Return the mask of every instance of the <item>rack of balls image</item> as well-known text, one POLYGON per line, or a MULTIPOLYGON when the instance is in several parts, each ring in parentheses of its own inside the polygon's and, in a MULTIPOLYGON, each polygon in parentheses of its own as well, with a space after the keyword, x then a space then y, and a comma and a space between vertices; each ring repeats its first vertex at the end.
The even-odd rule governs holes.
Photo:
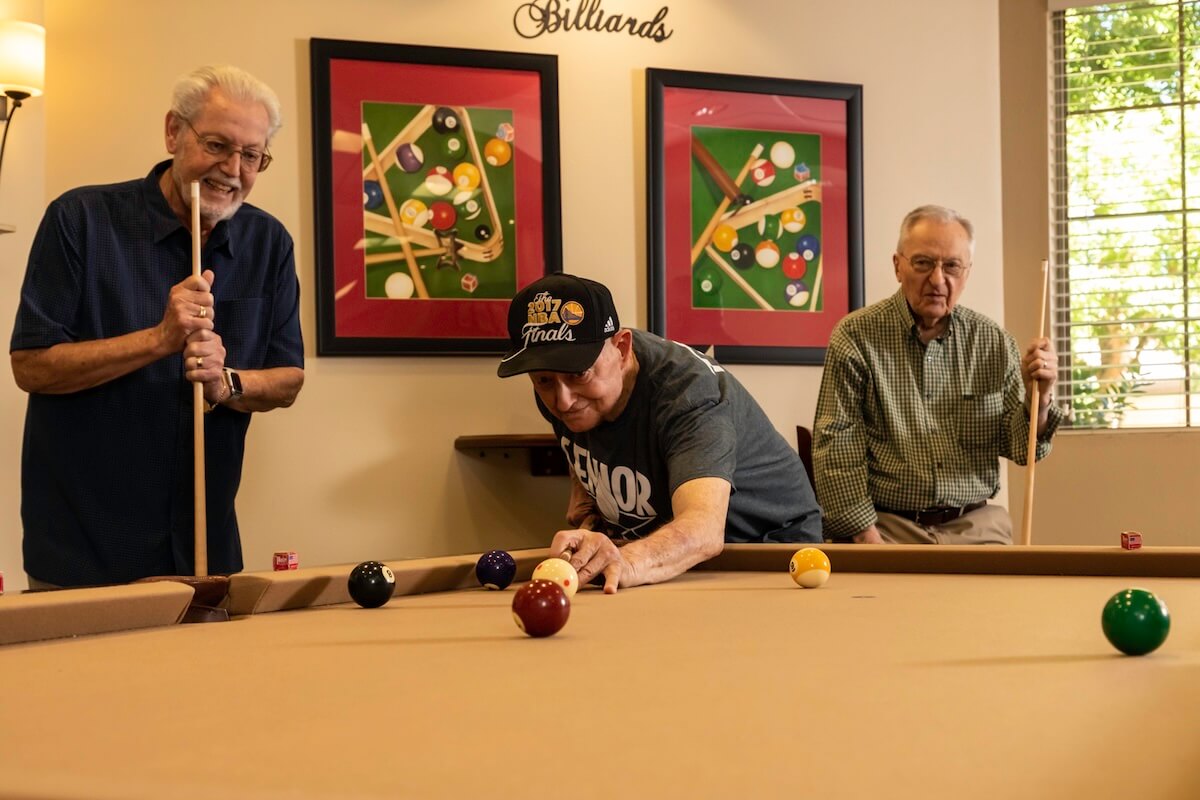
POLYGON ((691 131, 691 192, 693 289, 693 308, 821 311, 822 300, 821 140, 817 134, 692 126, 691 131))
MULTIPOLYGON (((511 109, 366 102, 362 104, 363 253, 366 297, 393 299, 505 299, 516 291, 515 208, 513 150, 516 133, 511 109)), ((336 297, 355 288, 350 284, 338 288, 336 297)))

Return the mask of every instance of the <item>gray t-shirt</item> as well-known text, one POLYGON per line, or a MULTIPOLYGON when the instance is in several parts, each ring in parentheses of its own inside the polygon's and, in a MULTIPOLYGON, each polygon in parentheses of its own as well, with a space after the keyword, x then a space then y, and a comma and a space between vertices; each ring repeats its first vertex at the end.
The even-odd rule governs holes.
POLYGON ((608 534, 614 538, 640 539, 672 519, 671 496, 680 485, 696 478, 719 477, 732 485, 725 535, 726 542, 820 542, 822 528, 820 510, 801 461, 742 385, 721 366, 688 347, 636 329, 632 343, 641 368, 628 404, 618 419, 583 433, 572 433, 538 402, 539 411, 551 422, 574 473, 608 522, 608 534))

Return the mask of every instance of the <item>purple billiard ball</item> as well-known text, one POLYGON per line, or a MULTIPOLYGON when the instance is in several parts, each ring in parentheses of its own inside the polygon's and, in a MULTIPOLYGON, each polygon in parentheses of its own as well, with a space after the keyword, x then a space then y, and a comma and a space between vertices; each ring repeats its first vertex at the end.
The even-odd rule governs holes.
POLYGON ((419 171, 422 167, 424 163, 423 151, 414 143, 404 143, 396 151, 396 162, 405 173, 413 173, 419 171))
POLYGON ((475 569, 477 579, 482 586, 492 590, 502 590, 510 585, 515 576, 516 570, 516 563, 512 556, 504 550, 493 550, 483 554, 478 560, 475 569))
POLYGON ((789 304, 794 307, 802 307, 807 304, 810 297, 810 292, 806 283, 800 280, 791 280, 785 288, 785 296, 789 304))

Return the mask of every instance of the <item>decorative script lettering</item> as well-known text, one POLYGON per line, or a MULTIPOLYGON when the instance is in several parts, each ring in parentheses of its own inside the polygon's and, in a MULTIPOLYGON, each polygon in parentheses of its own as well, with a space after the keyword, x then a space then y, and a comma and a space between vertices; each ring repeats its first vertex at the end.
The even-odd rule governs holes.
POLYGON ((652 19, 640 21, 631 16, 608 12, 602 8, 602 0, 582 0, 572 9, 570 0, 530 0, 518 6, 513 19, 515 31, 524 38, 531 39, 546 34, 573 30, 582 31, 586 30, 616 33, 623 32, 660 43, 673 36, 673 30, 667 29, 664 23, 670 9, 666 6, 661 7, 652 19))

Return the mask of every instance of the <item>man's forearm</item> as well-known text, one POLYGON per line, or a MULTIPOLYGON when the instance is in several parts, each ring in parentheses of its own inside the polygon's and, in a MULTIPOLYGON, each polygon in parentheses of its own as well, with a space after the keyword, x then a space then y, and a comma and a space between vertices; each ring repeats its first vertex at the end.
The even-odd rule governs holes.
POLYGON ((262 370, 237 370, 242 382, 243 396, 225 401, 222 405, 243 412, 263 412, 292 405, 304 383, 304 371, 296 367, 281 367, 262 370))
POLYGON ((154 327, 111 338, 79 342, 60 343, 48 348, 16 350, 11 353, 12 369, 17 385, 26 392, 48 394, 69 394, 98 386, 133 372, 171 353, 160 335, 158 327, 154 327))

